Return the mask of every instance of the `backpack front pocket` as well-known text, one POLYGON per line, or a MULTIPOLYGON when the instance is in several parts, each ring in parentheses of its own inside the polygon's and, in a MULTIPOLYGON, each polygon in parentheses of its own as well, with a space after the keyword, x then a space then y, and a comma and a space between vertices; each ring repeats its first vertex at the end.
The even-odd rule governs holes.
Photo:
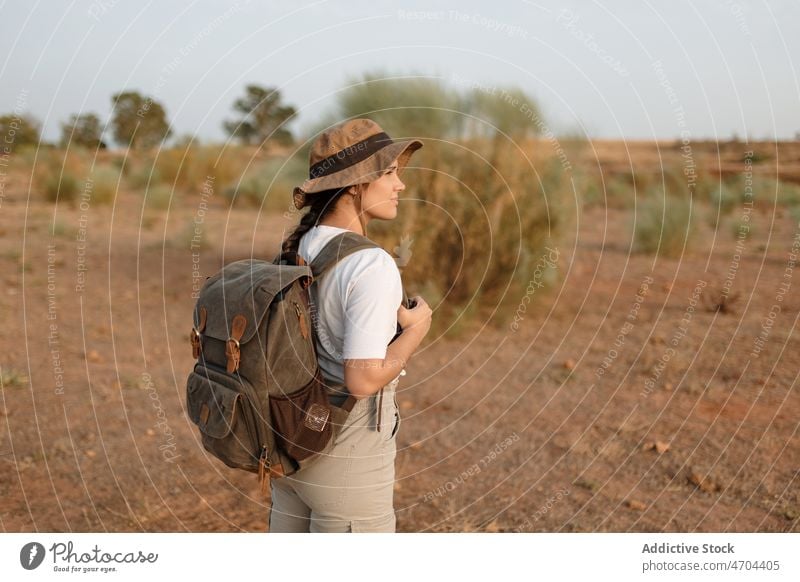
POLYGON ((332 406, 329 401, 324 385, 316 377, 302 388, 290 394, 269 396, 269 407, 277 442, 283 448, 284 452, 298 463, 324 450, 333 436, 333 425, 332 406))
POLYGON ((219 378, 219 374, 206 374, 195 371, 190 374, 187 384, 187 407, 190 418, 199 427, 204 448, 230 467, 257 472, 260 449, 256 431, 254 427, 254 411, 246 394, 234 386, 239 380, 235 378, 219 378))

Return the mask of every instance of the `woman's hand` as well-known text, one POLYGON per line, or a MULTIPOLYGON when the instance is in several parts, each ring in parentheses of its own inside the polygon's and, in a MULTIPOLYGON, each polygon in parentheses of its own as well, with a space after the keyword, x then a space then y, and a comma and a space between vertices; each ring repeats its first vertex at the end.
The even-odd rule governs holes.
POLYGON ((409 299, 410 304, 414 305, 410 310, 401 305, 398 309, 397 316, 397 320, 403 331, 412 329, 419 330, 423 337, 430 329, 432 318, 432 311, 425 300, 420 296, 415 296, 409 299))

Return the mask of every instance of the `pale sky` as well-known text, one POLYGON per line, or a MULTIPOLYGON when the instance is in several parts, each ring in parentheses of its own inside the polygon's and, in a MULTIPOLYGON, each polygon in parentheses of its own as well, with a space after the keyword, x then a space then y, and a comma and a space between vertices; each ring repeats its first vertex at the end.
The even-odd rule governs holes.
POLYGON ((223 140, 222 120, 233 117, 231 105, 249 83, 280 87, 285 101, 300 110, 298 122, 290 127, 297 135, 329 111, 347 78, 378 67, 392 74, 417 74, 441 78, 452 85, 519 86, 537 100, 551 129, 599 138, 668 139, 688 132, 692 139, 715 138, 792 139, 800 130, 800 1, 661 1, 648 0, 559 2, 516 0, 440 2, 368 0, 292 2, 198 0, 194 2, 101 0, 64 2, 16 1, 0 3, 0 113, 27 111, 43 122, 45 140, 57 140, 61 123, 73 113, 93 111, 107 122, 112 93, 135 89, 162 102, 177 135, 192 134, 203 140, 223 140))

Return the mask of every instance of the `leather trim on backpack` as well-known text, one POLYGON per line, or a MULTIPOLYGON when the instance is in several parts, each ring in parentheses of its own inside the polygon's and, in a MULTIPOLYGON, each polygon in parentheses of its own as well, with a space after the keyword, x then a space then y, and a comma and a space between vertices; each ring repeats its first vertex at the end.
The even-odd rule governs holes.
POLYGON ((197 327, 193 327, 190 334, 190 340, 192 347, 193 358, 198 360, 202 349, 202 334, 205 329, 207 318, 207 312, 205 307, 200 307, 199 314, 200 321, 197 327))
POLYGON ((227 373, 233 373, 238 370, 241 354, 239 341, 243 335, 246 328, 247 320, 243 315, 237 314, 233 319, 231 327, 230 336, 226 343, 227 373))

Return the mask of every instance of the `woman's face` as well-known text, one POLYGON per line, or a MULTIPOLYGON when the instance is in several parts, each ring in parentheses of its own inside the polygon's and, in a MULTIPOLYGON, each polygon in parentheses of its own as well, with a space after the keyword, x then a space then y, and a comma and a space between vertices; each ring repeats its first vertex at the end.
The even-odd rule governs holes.
POLYGON ((390 220, 396 218, 399 201, 399 193, 405 189, 405 184, 399 179, 397 160, 395 160, 381 177, 371 182, 362 195, 362 210, 368 217, 386 220, 390 220))

